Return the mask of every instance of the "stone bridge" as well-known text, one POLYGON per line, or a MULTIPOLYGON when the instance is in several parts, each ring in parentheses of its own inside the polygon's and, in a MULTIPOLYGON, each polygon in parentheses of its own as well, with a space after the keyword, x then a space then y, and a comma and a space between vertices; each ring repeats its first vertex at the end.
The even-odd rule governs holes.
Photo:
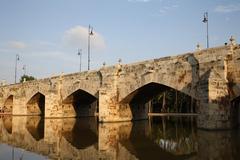
POLYGON ((3 86, 0 87, 0 109, 6 113, 14 115, 43 115, 47 118, 56 117, 65 117, 90 116, 99 115, 99 122, 105 122, 128 121, 138 119, 144 119, 148 118, 148 102, 152 97, 169 88, 171 88, 190 96, 197 101, 196 106, 196 110, 198 114, 198 127, 208 129, 224 129, 236 127, 239 123, 240 111, 239 107, 240 99, 240 45, 231 42, 229 45, 222 46, 214 48, 199 50, 181 55, 150 60, 145 61, 132 64, 119 64, 108 67, 104 66, 98 70, 94 71, 90 71, 58 76, 15 84, 3 86))

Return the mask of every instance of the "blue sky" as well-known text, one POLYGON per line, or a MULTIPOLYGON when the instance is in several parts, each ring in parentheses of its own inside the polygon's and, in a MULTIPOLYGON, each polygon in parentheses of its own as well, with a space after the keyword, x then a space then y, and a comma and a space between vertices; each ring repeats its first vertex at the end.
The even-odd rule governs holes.
POLYGON ((200 1, 194 0, 0 0, 0 80, 6 80, 11 84, 14 80, 15 55, 19 53, 20 59, 18 66, 18 79, 23 73, 22 67, 26 64, 26 70, 27 74, 40 78, 47 77, 60 74, 61 72, 68 73, 77 72, 79 68, 79 57, 77 54, 77 48, 83 49, 82 66, 83 71, 87 69, 87 28, 90 23, 94 30, 94 34, 91 39, 91 69, 99 69, 104 61, 108 65, 115 65, 120 57, 123 63, 129 63, 149 59, 179 54, 195 50, 197 42, 204 48, 206 45, 206 25, 202 21, 204 12, 208 10, 209 16, 209 27, 210 47, 222 45, 233 35, 238 41, 240 38, 240 0, 204 0, 200 1))

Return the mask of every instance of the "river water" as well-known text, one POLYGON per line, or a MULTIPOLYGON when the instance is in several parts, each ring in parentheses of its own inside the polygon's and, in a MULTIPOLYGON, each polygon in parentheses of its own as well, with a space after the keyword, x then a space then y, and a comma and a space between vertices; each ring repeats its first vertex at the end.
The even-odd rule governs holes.
POLYGON ((146 160, 162 159, 167 160, 178 159, 201 160, 226 160, 230 160, 239 159, 240 153, 240 130, 218 131, 210 131, 198 130, 196 127, 196 116, 180 117, 181 116, 163 117, 151 117, 147 120, 131 122, 111 123, 98 123, 96 118, 84 118, 44 119, 40 117, 22 116, 0 116, 0 160, 27 160, 32 159, 36 160, 49 159, 114 159, 118 160, 139 159, 146 160))

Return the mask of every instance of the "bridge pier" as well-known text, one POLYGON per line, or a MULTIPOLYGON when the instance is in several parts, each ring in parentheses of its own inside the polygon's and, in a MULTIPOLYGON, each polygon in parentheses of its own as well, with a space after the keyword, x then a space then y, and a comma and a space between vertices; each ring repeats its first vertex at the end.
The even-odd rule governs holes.
POLYGON ((25 102, 26 102, 26 98, 24 97, 13 96, 13 106, 12 115, 28 115, 27 108, 25 102))
POLYGON ((110 92, 109 90, 103 89, 99 91, 99 121, 102 122, 107 122, 126 121, 130 121, 132 120, 132 116, 131 112, 130 107, 118 104, 118 98, 116 92, 110 92))
POLYGON ((239 115, 238 114, 239 107, 233 104, 233 100, 238 98, 240 94, 239 83, 240 69, 239 71, 240 66, 239 62, 240 56, 237 52, 238 46, 231 45, 225 50, 225 54, 220 60, 220 57, 215 57, 219 60, 215 61, 211 61, 205 64, 202 68, 204 69, 208 69, 208 72, 205 72, 205 74, 202 74, 202 79, 199 80, 197 90, 200 101, 198 108, 198 114, 199 112, 198 121, 198 128, 213 130, 218 129, 231 129, 237 127, 239 115), (207 66, 211 63, 211 67, 207 66))
POLYGON ((44 116, 47 118, 62 117, 63 117, 63 110, 61 104, 61 100, 59 96, 59 95, 52 93, 50 93, 45 96, 45 111, 44 116))

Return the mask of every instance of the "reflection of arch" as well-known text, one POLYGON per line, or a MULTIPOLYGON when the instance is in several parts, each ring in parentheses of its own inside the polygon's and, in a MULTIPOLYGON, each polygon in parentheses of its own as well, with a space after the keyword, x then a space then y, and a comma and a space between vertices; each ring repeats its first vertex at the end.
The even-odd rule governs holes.
MULTIPOLYGON (((127 140, 123 140, 119 142, 125 147, 125 148, 139 159, 189 159, 190 157, 194 157, 195 151, 194 149, 194 152, 180 155, 175 154, 168 152, 167 152, 156 143, 159 143, 160 139, 166 139, 160 135, 161 131, 159 128, 159 123, 156 124, 154 128, 147 126, 149 125, 147 121, 138 121, 140 122, 135 122, 132 127, 132 130, 130 136, 127 140), (156 129, 157 133, 155 130, 152 134, 150 130, 146 130, 147 128, 156 129)), ((188 134, 191 135, 191 131, 188 131, 188 134)), ((195 148, 195 144, 193 146, 189 146, 195 148)), ((187 132, 183 132, 184 134, 187 132)), ((174 133, 171 134, 174 135, 174 133)))
POLYGON ((38 141, 44 138, 44 120, 43 118, 38 116, 33 116, 35 117, 27 117, 27 120, 26 127, 29 132, 33 137, 36 141, 38 141))
POLYGON ((3 116, 2 118, 4 126, 4 127, 7 131, 7 132, 11 134, 12 132, 12 116, 3 116))
POLYGON ((45 111, 45 97, 42 93, 38 92, 34 95, 33 95, 27 103, 27 111, 29 115, 44 115, 45 111))
POLYGON ((66 115, 83 116, 94 116, 95 111, 96 113, 97 105, 97 98, 91 94, 83 90, 79 89, 72 93, 63 100, 63 108, 64 112, 66 115))
POLYGON ((85 119, 86 118, 82 119, 77 119, 71 132, 68 131, 63 133, 64 136, 68 142, 72 144, 72 145, 78 149, 83 149, 91 146, 96 144, 98 142, 98 138, 96 134, 96 132, 95 134, 91 125, 91 120, 89 125, 89 118, 85 119))
POLYGON ((12 95, 8 96, 8 97, 5 102, 4 104, 3 111, 3 112, 8 114, 12 114, 13 104, 13 95, 12 95))

